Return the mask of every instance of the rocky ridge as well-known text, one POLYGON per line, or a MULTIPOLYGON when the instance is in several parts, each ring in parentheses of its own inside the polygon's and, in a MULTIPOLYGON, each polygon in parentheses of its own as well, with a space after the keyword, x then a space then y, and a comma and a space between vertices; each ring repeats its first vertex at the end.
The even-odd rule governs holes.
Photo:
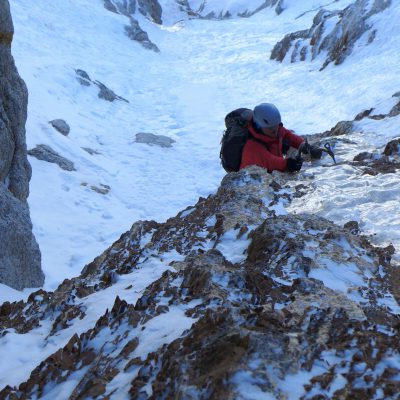
POLYGON ((27 158, 25 124, 27 116, 27 107, 28 95, 26 85, 19 75, 11 53, 11 46, 14 32, 8 0, 0 0, 0 238, 0 282, 17 289, 22 289, 26 287, 40 287, 44 281, 44 276, 41 267, 41 256, 39 248, 32 231, 32 227, 27 199, 29 194, 29 183, 31 176, 31 168, 27 158))
POLYGON ((313 25, 308 29, 291 33, 287 35, 279 42, 274 47, 271 54, 271 59, 279 61, 283 61, 286 57, 290 58, 290 62, 313 60, 321 53, 326 52, 326 58, 321 68, 322 70, 331 63, 337 65, 342 63, 351 52, 356 42, 364 35, 368 35, 366 40, 367 44, 371 43, 374 39, 376 34, 372 24, 368 21, 370 17, 385 10, 392 4, 391 0, 375 0, 372 2, 368 0, 358 0, 343 10, 329 11, 322 9, 317 13, 313 20, 313 25))
POLYGON ((116 243, 84 268, 80 277, 65 281, 54 293, 40 291, 32 294, 27 303, 4 303, 0 309, 1 336, 33 333, 45 327, 43 342, 58 343, 58 349, 38 363, 27 380, 16 387, 6 387, 0 393, 1 399, 28 399, 64 393, 65 398, 184 398, 191 399, 246 398, 246 384, 251 384, 253 390, 282 399, 288 397, 288 387, 295 387, 302 399, 329 398, 375 398, 395 399, 400 388, 395 360, 399 360, 398 309, 399 294, 393 284, 399 279, 397 269, 390 263, 394 247, 380 248, 372 246, 367 237, 357 234, 351 221, 344 228, 316 216, 286 214, 283 206, 296 196, 302 196, 310 189, 293 177, 277 173, 270 174, 256 166, 226 175, 217 193, 204 198, 164 223, 138 221, 116 243), (108 298, 108 305, 94 314, 92 304, 108 298), (147 284, 139 278, 149 275, 147 284), (295 384, 300 375, 307 377, 295 384))
MULTIPOLYGON (((341 121, 328 131, 308 136, 308 139, 315 144, 322 147, 327 139, 334 149, 338 145, 346 144, 351 147, 354 143, 346 137, 356 130, 358 123, 367 120, 373 120, 378 121, 395 118, 400 115, 400 93, 396 92, 392 97, 394 104, 387 113, 377 113, 374 108, 367 109, 357 114, 352 121, 341 121)), ((395 173, 400 170, 400 138, 395 137, 385 144, 382 149, 373 149, 370 151, 362 151, 355 155, 352 160, 347 160, 341 161, 341 165, 346 164, 356 167, 365 174, 374 176, 383 173, 395 173)))

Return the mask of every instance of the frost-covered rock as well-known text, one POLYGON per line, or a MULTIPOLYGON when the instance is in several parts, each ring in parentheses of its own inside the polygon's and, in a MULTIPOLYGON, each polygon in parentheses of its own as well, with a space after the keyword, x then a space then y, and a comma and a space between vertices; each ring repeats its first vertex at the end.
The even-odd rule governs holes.
POLYGON ((268 7, 275 7, 275 11, 278 15, 285 9, 284 0, 259 0, 250 2, 248 1, 224 2, 200 0, 176 0, 176 2, 181 8, 181 10, 186 12, 190 16, 194 16, 209 19, 223 19, 235 17, 249 17, 268 7))
POLYGON ((115 100, 120 100, 129 103, 129 101, 121 96, 117 95, 116 93, 101 82, 97 80, 92 80, 86 71, 80 69, 76 69, 76 78, 82 86, 89 86, 93 84, 99 88, 98 97, 107 101, 113 102, 115 100))
POLYGON ((31 176, 31 168, 27 158, 25 127, 27 115, 27 89, 16 68, 11 53, 11 45, 14 31, 10 13, 8 0, 0 0, 0 282, 17 289, 22 289, 26 287, 40 287, 44 281, 44 276, 41 267, 41 256, 39 248, 33 235, 27 199, 29 192, 29 183, 31 176))
POLYGON ((366 44, 371 43, 374 39, 376 32, 373 28, 373 24, 369 20, 370 17, 386 9, 392 4, 390 0, 357 0, 343 10, 331 11, 321 9, 314 18, 311 28, 286 35, 283 40, 277 43, 273 49, 271 54, 271 58, 282 62, 285 58, 289 58, 291 62, 313 60, 322 53, 327 55, 322 67, 322 69, 332 62, 337 65, 342 63, 345 59, 352 51, 355 44, 362 36, 366 37, 366 44))
POLYGON ((295 193, 296 175, 269 173, 259 167, 251 167, 239 172, 226 175, 218 191, 163 223, 139 221, 105 252, 85 267, 80 277, 65 281, 53 294, 41 291, 32 294, 27 302, 5 303, 0 309, 0 333, 10 330, 27 335, 35 333, 39 326, 45 342, 50 341, 52 349, 58 342, 58 349, 33 365, 29 379, 17 387, 6 387, 0 393, 1 398, 51 398, 62 392, 66 398, 249 398, 249 388, 260 397, 287 398, 290 390, 310 399, 315 393, 326 398, 375 398, 395 399, 399 391, 398 370, 390 365, 399 358, 398 311, 399 294, 394 284, 399 278, 398 268, 390 265, 394 247, 376 248, 365 237, 359 236, 353 220, 341 228, 330 221, 308 214, 294 215, 283 212, 282 203, 290 202, 295 193), (94 314, 93 304, 113 295, 114 303, 102 302, 105 312, 94 314))
POLYGON ((139 133, 137 133, 135 138, 135 142, 140 143, 159 146, 160 147, 172 147, 173 143, 176 141, 164 135, 158 135, 150 133, 142 132, 139 133))
POLYGON ((66 121, 62 119, 55 119, 55 120, 48 121, 55 129, 63 135, 67 137, 70 131, 70 127, 66 121))
POLYGON ((152 21, 158 24, 162 24, 162 8, 157 0, 104 0, 104 5, 106 9, 113 12, 122 14, 128 16, 133 16, 137 12, 138 12, 148 18, 152 21))
POLYGON ((49 145, 39 144, 35 148, 28 151, 28 154, 40 160, 56 164, 61 168, 67 171, 74 171, 76 170, 72 161, 69 160, 59 154, 53 149, 49 145))
POLYGON ((156 52, 160 52, 159 48, 150 40, 147 33, 141 28, 136 18, 130 17, 130 25, 125 26, 125 31, 128 37, 133 40, 138 42, 144 47, 147 49, 152 50, 156 52))

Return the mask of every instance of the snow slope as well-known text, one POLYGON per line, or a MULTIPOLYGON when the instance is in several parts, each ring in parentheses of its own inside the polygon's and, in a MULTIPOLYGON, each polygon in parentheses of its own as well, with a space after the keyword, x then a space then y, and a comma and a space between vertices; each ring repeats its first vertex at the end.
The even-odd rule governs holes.
MULTIPOLYGON (((77 275, 83 266, 104 250, 138 219, 164 220, 204 196, 215 191, 224 175, 218 157, 224 115, 232 109, 241 106, 251 107, 262 101, 273 101, 280 109, 286 126, 301 134, 321 132, 331 128, 337 121, 351 119, 360 111, 379 105, 387 110, 395 101, 390 97, 400 88, 398 46, 399 30, 396 16, 400 15, 400 6, 396 4, 373 20, 378 32, 372 45, 358 45, 351 57, 340 67, 330 66, 320 73, 320 63, 280 64, 269 60, 270 50, 286 33, 310 27, 317 8, 325 1, 287 2, 287 9, 278 17, 270 7, 250 18, 219 21, 184 20, 168 26, 158 26, 139 17, 142 27, 161 50, 159 54, 146 50, 123 34, 128 18, 106 11, 101 1, 77 0, 32 2, 27 0, 10 0, 16 34, 13 44, 13 53, 20 73, 27 83, 30 93, 27 128, 28 149, 43 142, 74 162, 77 172, 67 172, 54 165, 30 157, 33 171, 29 201, 35 234, 41 248, 46 279, 45 289, 52 290, 65 278, 77 275), (80 86, 75 76, 75 69, 84 69, 93 80, 101 81, 129 102, 107 102, 98 98, 96 88, 80 86), (137 132, 149 132, 166 135, 177 141, 172 148, 164 149, 134 142, 137 132), (69 137, 60 136, 47 122, 61 117, 71 125, 69 137), (101 184, 111 186, 110 192, 104 196, 89 188, 101 184), (90 155, 82 147, 95 149, 99 154, 90 155)), ((383 177, 360 183, 350 171, 321 167, 316 173, 318 187, 313 195, 292 207, 326 215, 341 223, 353 215, 359 217, 366 232, 377 234, 378 241, 400 243, 398 229, 397 176, 383 177)), ((356 152, 378 147, 397 135, 398 119, 392 119, 380 125, 379 136, 372 132, 371 122, 360 122, 356 152)), ((2 286, 2 300, 26 297, 30 291, 21 294, 2 286)), ((327 9, 342 8, 352 2, 344 1, 328 3, 327 9)), ((248 2, 224 1, 224 9, 233 9, 248 2)))

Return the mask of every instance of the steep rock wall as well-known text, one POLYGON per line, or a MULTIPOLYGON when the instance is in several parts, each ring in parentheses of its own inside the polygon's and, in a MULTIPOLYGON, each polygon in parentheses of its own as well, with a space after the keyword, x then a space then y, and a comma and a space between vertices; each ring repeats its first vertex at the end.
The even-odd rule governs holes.
POLYGON ((25 124, 27 116, 27 106, 28 94, 25 84, 18 74, 11 53, 11 46, 13 35, 13 27, 8 0, 0 0, 0 238, 0 282, 18 289, 41 286, 44 280, 44 276, 41 270, 41 257, 38 245, 32 233, 32 228, 27 201, 29 190, 29 182, 31 175, 31 168, 27 158, 25 130, 25 124))

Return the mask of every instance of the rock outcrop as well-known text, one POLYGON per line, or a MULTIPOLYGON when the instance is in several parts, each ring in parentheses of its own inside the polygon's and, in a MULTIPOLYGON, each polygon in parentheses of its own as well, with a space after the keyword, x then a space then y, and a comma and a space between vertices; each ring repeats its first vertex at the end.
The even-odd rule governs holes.
POLYGON ((217 193, 199 201, 164 223, 139 221, 104 253, 84 268, 80 277, 65 281, 54 293, 40 291, 31 295, 27 303, 5 303, 0 309, 0 340, 5 340, 11 330, 20 334, 35 334, 40 327, 44 342, 58 343, 59 349, 32 366, 31 376, 17 387, 6 387, 0 393, 0 399, 53 398, 62 392, 65 398, 141 398, 233 399, 255 397, 288 398, 292 390, 301 398, 373 398, 395 399, 400 389, 397 370, 392 361, 399 358, 398 292, 395 283, 399 278, 399 272, 391 263, 394 247, 381 248, 373 247, 366 237, 359 236, 351 223, 342 228, 327 220, 310 215, 293 215, 285 213, 283 205, 312 189, 297 185, 296 178, 277 173, 269 174, 259 167, 252 167, 226 175, 217 193), (94 319, 94 303, 113 295, 115 300, 94 319))
POLYGON ((115 100, 125 101, 123 102, 129 103, 128 100, 118 95, 104 84, 97 80, 92 80, 86 71, 80 69, 76 69, 76 78, 79 83, 83 86, 90 86, 93 84, 99 88, 98 97, 107 101, 112 102, 115 100))
POLYGON ((70 132, 70 127, 66 121, 62 119, 55 119, 48 122, 53 126, 54 130, 55 129, 63 135, 66 136, 68 136, 70 132))
MULTIPOLYGON (((348 164, 356 167, 365 174, 374 176, 380 174, 397 173, 400 169, 400 154, 399 147, 400 139, 395 137, 386 144, 383 149, 374 149, 371 151, 363 151, 354 156, 353 161, 342 161, 341 164, 348 164)), ((353 121, 340 121, 330 130, 325 132, 306 136, 314 144, 322 147, 328 139, 334 149, 339 142, 345 143, 349 140, 345 137, 352 133, 356 129, 357 123, 363 120, 380 120, 397 117, 400 113, 400 93, 395 93, 392 97, 396 102, 386 114, 376 112, 374 108, 367 109, 357 114, 353 121)))
POLYGON ((165 148, 169 148, 172 147, 173 143, 176 141, 167 136, 163 135, 157 135, 152 133, 140 132, 135 135, 135 142, 138 143, 142 143, 147 144, 152 146, 153 145, 165 148))
POLYGON ((27 158, 25 127, 27 115, 27 104, 28 94, 25 84, 18 74, 11 53, 11 45, 14 31, 10 13, 8 0, 0 0, 0 200, 0 282, 17 289, 22 289, 26 287, 40 287, 44 281, 44 276, 41 269, 41 256, 39 248, 32 232, 32 227, 27 200, 29 192, 29 183, 31 176, 31 168, 27 158))
POLYGON ((129 25, 125 25, 125 32, 129 38, 141 44, 145 48, 156 52, 160 52, 159 48, 150 39, 146 31, 141 28, 139 22, 135 16, 136 12, 143 15, 151 21, 157 24, 162 24, 162 9, 157 0, 104 0, 104 7, 109 11, 127 16, 129 19, 129 25))
POLYGON ((176 1, 179 6, 181 11, 185 12, 188 16, 207 19, 226 19, 234 17, 249 17, 266 8, 271 7, 275 7, 275 11, 278 16, 285 9, 284 0, 261 0, 249 2, 243 2, 243 5, 237 4, 234 5, 236 11, 233 13, 225 8, 227 7, 216 2, 209 2, 205 0, 196 4, 196 8, 190 5, 188 0, 178 0, 176 1))
POLYGON ((158 24, 162 24, 162 8, 157 0, 104 0, 104 5, 107 10, 127 16, 131 16, 138 12, 148 18, 152 21, 158 24))
POLYGON ((270 58, 279 61, 283 61, 287 56, 291 62, 313 60, 322 53, 326 53, 326 58, 321 68, 322 69, 332 62, 336 65, 341 64, 352 51, 355 44, 362 36, 368 34, 367 43, 371 43, 374 39, 376 32, 373 28, 373 25, 368 21, 370 17, 388 8, 391 4, 391 0, 358 0, 343 10, 333 11, 329 11, 321 9, 314 18, 311 28, 286 35, 283 40, 277 43, 273 49, 270 58))
POLYGON ((160 52, 159 47, 150 40, 148 34, 140 26, 138 20, 133 17, 129 17, 130 21, 130 25, 125 26, 125 31, 128 37, 133 40, 138 42, 145 48, 156 52, 160 52))
POLYGON ((68 171, 76 171, 76 169, 73 162, 64 157, 57 153, 54 149, 47 145, 41 144, 30 150, 29 149, 28 154, 40 160, 56 164, 62 169, 68 171))

